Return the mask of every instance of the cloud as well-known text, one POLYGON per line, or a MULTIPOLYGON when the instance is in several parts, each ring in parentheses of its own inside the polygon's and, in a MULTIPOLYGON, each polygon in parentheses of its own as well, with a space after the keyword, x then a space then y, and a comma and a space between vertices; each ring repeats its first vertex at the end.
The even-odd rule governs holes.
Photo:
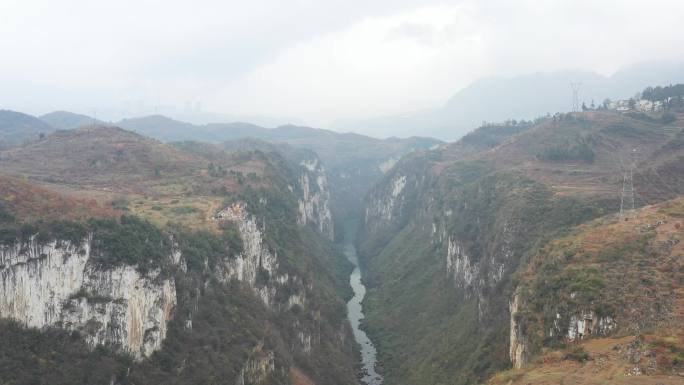
POLYGON ((0 106, 40 114, 59 107, 87 112, 94 108, 102 110, 141 100, 147 105, 176 105, 198 102, 216 112, 297 116, 312 124, 323 126, 337 118, 382 115, 438 106, 453 93, 480 77, 577 68, 596 70, 606 74, 639 61, 684 59, 684 30, 680 27, 684 6, 680 1, 590 0, 442 0, 375 0, 293 0, 217 1, 150 0, 105 2, 82 0, 5 0, 0 3, 0 106))
POLYGON ((343 30, 334 32, 297 44, 281 54, 275 61, 256 68, 240 81, 229 85, 221 96, 221 100, 236 100, 241 90, 249 89, 248 94, 242 94, 238 106, 241 110, 272 108, 274 113, 304 116, 315 124, 325 124, 331 117, 353 114, 389 113, 408 109, 425 108, 448 97, 457 85, 482 74, 484 50, 475 22, 461 6, 429 6, 418 9, 383 17, 367 18, 343 30), (413 25, 420 25, 423 30, 432 33, 429 44, 412 36, 397 36, 398 31, 413 25), (455 84, 450 87, 440 87, 446 77, 455 84), (253 105, 252 100, 263 100, 263 105, 253 105))

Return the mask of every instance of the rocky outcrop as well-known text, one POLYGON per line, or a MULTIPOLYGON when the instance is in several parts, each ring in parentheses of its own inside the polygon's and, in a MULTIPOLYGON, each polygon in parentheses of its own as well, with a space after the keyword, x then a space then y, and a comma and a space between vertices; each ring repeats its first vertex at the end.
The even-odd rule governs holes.
POLYGON ((314 225, 320 234, 332 240, 334 236, 334 231, 331 211, 330 208, 330 192, 325 169, 318 159, 300 161, 301 171, 298 181, 302 191, 302 194, 298 202, 298 214, 297 223, 301 225, 305 225, 310 223, 314 225))
MULTIPOLYGON (((29 327, 41 328, 53 326, 79 331, 90 345, 104 344, 114 346, 140 359, 159 349, 166 335, 167 325, 177 301, 174 280, 160 278, 158 270, 142 275, 132 266, 122 266, 104 269, 91 262, 91 238, 85 239, 79 244, 56 240, 40 244, 34 236, 29 242, 0 246, 0 317, 15 319, 29 327)), ((171 260, 178 259, 177 255, 171 255, 171 260)))
POLYGON ((365 224, 368 231, 373 233, 389 227, 401 217, 402 213, 402 207, 405 201, 404 192, 407 182, 407 178, 405 175, 397 174, 390 181, 390 182, 371 192, 368 199, 365 212, 365 224))
POLYGON ((370 215, 374 215, 381 221, 388 222, 392 220, 393 213, 397 206, 401 204, 402 198, 402 193, 406 185, 406 176, 402 175, 399 175, 392 179, 388 194, 383 197, 382 201, 378 200, 375 205, 370 206, 366 213, 367 219, 370 215))
POLYGON ((524 336, 522 325, 519 314, 517 314, 521 307, 520 301, 521 301, 519 293, 516 292, 510 304, 510 343, 509 354, 511 362, 514 368, 521 368, 527 363, 529 348, 525 334, 524 336))
POLYGON ((264 241, 262 230, 259 226, 255 217, 247 213, 244 208, 240 208, 239 212, 233 211, 225 217, 237 224, 240 236, 243 243, 243 251, 237 255, 224 258, 224 268, 220 271, 221 279, 226 280, 234 279, 246 283, 261 299, 266 306, 272 309, 284 306, 288 308, 295 305, 304 306, 305 300, 301 279, 286 273, 280 273, 277 252, 270 250, 264 241), (299 289, 289 295, 285 303, 275 303, 275 298, 279 289, 287 287, 299 289))
POLYGON ((275 359, 275 354, 271 351, 265 351, 262 344, 254 348, 250 356, 244 364, 238 375, 235 385, 256 385, 265 384, 276 370, 275 359))
POLYGON ((447 274, 451 275, 455 285, 459 288, 469 289, 472 286, 479 273, 479 265, 472 263, 470 258, 458 241, 449 237, 447 243, 446 266, 447 274))
MULTIPOLYGON (((241 205, 233 205, 221 211, 223 220, 230 220, 237 225, 243 244, 243 251, 237 255, 224 259, 224 267, 220 271, 220 279, 226 281, 231 279, 243 282, 248 286, 259 296, 266 307, 273 311, 288 310, 296 306, 302 309, 306 309, 307 303, 306 289, 312 289, 312 285, 305 285, 301 278, 292 274, 280 271, 277 251, 271 250, 264 240, 263 230, 258 224, 258 220, 241 205)), ((298 339, 300 348, 306 353, 311 353, 312 336, 310 331, 297 323, 292 326, 298 339)))
MULTIPOLYGON (((611 316, 599 317, 594 311, 588 310, 583 310, 574 315, 570 316, 570 320, 567 328, 566 339, 571 342, 586 338, 592 335, 605 336, 611 333, 617 326, 615 321, 611 316)), ((561 331, 556 329, 551 331, 552 335, 561 331)), ((561 314, 557 314, 557 319, 561 318, 561 314)), ((557 323, 555 323, 553 327, 557 328, 557 323)))

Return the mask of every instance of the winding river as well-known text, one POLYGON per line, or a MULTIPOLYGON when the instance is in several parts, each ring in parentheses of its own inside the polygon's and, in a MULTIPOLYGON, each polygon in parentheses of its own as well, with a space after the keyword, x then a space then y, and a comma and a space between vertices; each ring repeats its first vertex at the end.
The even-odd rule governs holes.
POLYGON ((360 327, 361 320, 364 318, 362 304, 366 291, 361 279, 361 272, 354 242, 354 236, 356 232, 355 226, 347 226, 347 229, 344 246, 344 252, 348 260, 355 266, 350 276, 350 284, 353 290, 354 294, 353 298, 347 303, 348 315, 349 320, 352 327, 354 336, 361 348, 362 371, 360 377, 362 383, 368 385, 378 385, 382 384, 383 380, 382 376, 376 372, 377 354, 376 349, 372 342, 364 331, 360 327))

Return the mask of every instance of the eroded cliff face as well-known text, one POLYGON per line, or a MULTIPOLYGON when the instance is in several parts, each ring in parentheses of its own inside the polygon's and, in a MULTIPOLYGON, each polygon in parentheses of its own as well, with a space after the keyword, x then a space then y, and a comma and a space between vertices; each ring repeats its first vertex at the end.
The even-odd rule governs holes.
POLYGON ((529 351, 529 347, 523 332, 522 326, 518 315, 517 314, 521 307, 520 300, 521 302, 520 294, 516 292, 510 304, 510 312, 511 316, 510 329, 510 342, 509 353, 511 362, 514 368, 522 368, 527 362, 529 351))
POLYGON ((373 191, 369 197, 365 212, 365 226, 371 232, 376 232, 388 227, 402 216, 402 210, 405 200, 404 190, 408 179, 405 175, 397 174, 392 178, 390 183, 382 188, 373 191))
MULTIPOLYGON (((259 296, 266 307, 275 312, 286 311, 295 306, 305 309, 307 308, 307 290, 313 289, 312 284, 306 285, 300 277, 281 270, 277 252, 269 247, 264 240, 264 231, 256 217, 250 214, 241 206, 234 206, 223 211, 227 212, 226 219, 233 222, 237 225, 243 244, 243 250, 240 254, 224 259, 224 268, 220 270, 220 279, 225 280, 236 280, 244 283, 259 296)), ((312 340, 316 340, 315 331, 305 327, 299 323, 295 323, 292 327, 300 348, 305 353, 310 353, 312 349, 312 340)))
POLYGON ((266 351, 262 345, 259 345, 254 348, 250 354, 250 356, 244 364, 238 375, 235 385, 254 385, 265 384, 273 373, 276 372, 275 355, 272 351, 266 351))
POLYGON ((319 233, 329 239, 334 239, 334 230, 332 216, 330 208, 330 192, 325 167, 316 159, 304 160, 300 162, 301 170, 298 182, 302 190, 302 194, 298 201, 298 211, 297 224, 304 225, 311 223, 316 227, 319 233))
MULTIPOLYGON (((177 301, 174 280, 160 277, 157 270, 142 276, 133 266, 124 266, 102 269, 91 261, 91 238, 85 239, 79 244, 56 240, 40 244, 34 236, 28 243, 17 242, 11 246, 0 246, 0 316, 17 320, 29 327, 41 328, 57 326, 80 332, 89 345, 106 344, 130 353, 137 358, 147 357, 153 352, 160 349, 167 332, 167 325, 177 301)), ((170 256, 172 261, 177 257, 170 256)))

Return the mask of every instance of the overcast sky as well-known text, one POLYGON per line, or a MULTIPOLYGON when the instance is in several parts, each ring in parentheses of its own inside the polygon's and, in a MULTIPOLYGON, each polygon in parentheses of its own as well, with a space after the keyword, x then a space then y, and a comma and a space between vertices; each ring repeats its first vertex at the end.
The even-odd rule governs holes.
POLYGON ((248 1, 50 0, 0 0, 0 107, 38 114, 57 109, 69 109, 87 113, 97 111, 110 120, 125 107, 129 112, 154 106, 170 107, 246 115, 266 115, 298 118, 305 123, 323 128, 338 118, 359 118, 437 107, 448 97, 477 78, 494 75, 504 76, 562 69, 591 69, 607 75, 624 66, 647 60, 684 60, 684 1, 678 0, 517 0, 414 1, 404 0, 252 0, 248 1))

